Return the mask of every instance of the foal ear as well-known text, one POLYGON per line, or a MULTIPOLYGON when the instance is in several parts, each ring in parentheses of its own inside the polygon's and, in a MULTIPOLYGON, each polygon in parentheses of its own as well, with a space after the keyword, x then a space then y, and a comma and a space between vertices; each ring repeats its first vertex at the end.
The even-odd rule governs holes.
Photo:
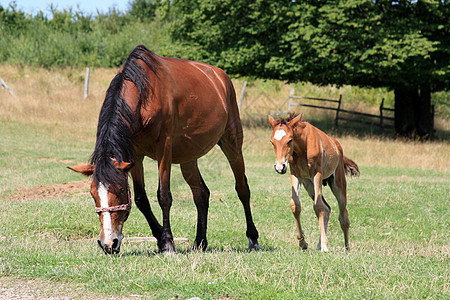
POLYGON ((90 176, 93 174, 95 167, 94 165, 82 165, 80 166, 72 166, 74 167, 69 166, 66 168, 70 168, 69 169, 82 174, 86 176, 90 176))
POLYGON ((134 165, 134 163, 124 162, 117 163, 119 162, 114 162, 114 164, 116 167, 118 169, 126 173, 129 172, 134 165))
POLYGON ((300 114, 290 121, 289 120, 288 124, 290 127, 294 127, 297 123, 302 121, 303 113, 300 114))
POLYGON ((277 124, 276 120, 270 115, 268 117, 269 124, 270 124, 273 129, 277 124))

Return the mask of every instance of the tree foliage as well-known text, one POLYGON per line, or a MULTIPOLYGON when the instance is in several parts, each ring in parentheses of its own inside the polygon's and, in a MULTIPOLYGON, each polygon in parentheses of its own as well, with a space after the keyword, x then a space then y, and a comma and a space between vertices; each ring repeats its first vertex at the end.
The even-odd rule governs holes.
POLYGON ((219 65, 232 74, 245 75, 294 81, 309 81, 321 84, 349 84, 371 86, 387 86, 429 84, 436 90, 442 89, 448 86, 450 43, 449 4, 445 1, 372 1, 368 0, 310 1, 226 0, 204 1, 190 0, 177 2, 178 13, 181 17, 173 25, 171 34, 174 38, 197 46, 191 54, 219 65))
MULTIPOLYGON (((429 92, 448 89, 450 85, 450 38, 450 6, 448 1, 428 0, 417 1, 407 0, 394 1, 380 0, 285 0, 275 1, 215 0, 211 1, 189 0, 176 2, 179 18, 172 26, 172 37, 192 45, 192 58, 204 60, 220 66, 232 74, 296 81, 307 81, 318 84, 354 85, 391 88, 397 91, 396 96, 403 97, 406 93, 411 100, 405 103, 417 106, 405 120, 414 123, 419 112, 431 117, 431 105, 420 106, 424 101, 429 103, 429 92)), ((422 125, 410 124, 399 126, 408 134, 414 130, 430 134, 432 128, 422 125)), ((400 114, 403 105, 397 110, 400 114)))
POLYGON ((172 46, 165 29, 167 21, 154 19, 156 12, 152 10, 154 6, 162 10, 162 4, 168 2, 164 0, 146 1, 142 0, 135 0, 130 3, 130 10, 126 12, 121 12, 111 7, 105 14, 98 11, 96 15, 86 14, 78 9, 68 9, 58 10, 51 6, 49 14, 45 14, 41 11, 34 15, 27 14, 18 9, 16 3, 12 1, 7 8, 0 6, 0 62, 7 62, 15 64, 26 64, 34 66, 53 67, 86 67, 117 67, 121 65, 132 50, 138 44, 146 44, 156 52, 168 55, 173 54, 178 48, 172 46), (144 11, 140 10, 146 7, 149 9, 144 11))

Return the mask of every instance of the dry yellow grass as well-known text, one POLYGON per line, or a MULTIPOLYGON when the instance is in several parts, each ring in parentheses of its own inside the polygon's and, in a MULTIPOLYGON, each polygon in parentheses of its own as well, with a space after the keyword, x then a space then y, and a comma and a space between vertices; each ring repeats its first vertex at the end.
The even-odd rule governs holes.
MULTIPOLYGON (((85 70, 68 69, 54 70, 39 69, 22 66, 0 65, 0 76, 17 95, 17 99, 10 95, 6 89, 0 87, 0 121, 13 121, 41 126, 51 130, 55 138, 63 136, 75 139, 94 139, 99 112, 107 88, 117 69, 95 69, 91 70, 89 98, 83 99, 85 70)), ((368 137, 361 139, 350 136, 344 136, 339 138, 344 148, 346 155, 356 160, 360 165, 400 167, 405 168, 433 169, 450 172, 450 145, 448 141, 440 142, 416 142, 375 137, 368 137)), ((247 87, 242 113, 242 117, 255 117, 255 114, 260 114, 260 118, 264 121, 267 113, 275 111, 288 96, 290 87, 281 83, 270 83, 265 88, 265 82, 260 81, 247 87)), ((265 149, 272 151, 268 145, 267 130, 257 130, 252 139, 252 143, 261 144, 258 150, 265 149)), ((234 80, 238 102, 243 84, 243 80, 234 80)), ((446 130, 450 130, 450 122, 437 120, 437 126, 446 130)), ((337 92, 333 90, 329 90, 330 95, 337 92)), ((326 88, 321 88, 321 92, 326 93, 326 88)))
POLYGON ((357 161, 360 165, 371 166, 380 166, 406 168, 412 168, 426 170, 436 170, 450 172, 450 144, 447 142, 416 142, 404 140, 399 140, 378 138, 374 137, 361 139, 350 136, 339 137, 339 140, 343 146, 345 155, 357 161))
POLYGON ((91 70, 91 78, 88 98, 84 100, 84 70, 65 69, 61 70, 50 70, 18 66, 2 65, 0 69, 0 76, 16 94, 17 98, 11 96, 5 88, 0 89, 0 120, 21 122, 52 128, 54 133, 72 134, 76 136, 91 136, 95 130, 99 111, 107 88, 115 73, 114 70, 97 69, 91 70))

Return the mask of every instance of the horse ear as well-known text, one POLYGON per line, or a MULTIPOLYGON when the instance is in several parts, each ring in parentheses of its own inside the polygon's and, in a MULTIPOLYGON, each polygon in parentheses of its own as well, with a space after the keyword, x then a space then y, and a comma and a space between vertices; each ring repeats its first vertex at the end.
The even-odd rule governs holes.
POLYGON ((302 121, 303 113, 300 114, 290 121, 289 120, 288 124, 290 127, 294 127, 297 123, 302 121))
POLYGON ((86 176, 90 176, 93 174, 95 167, 94 165, 82 165, 80 166, 72 166, 74 167, 69 166, 66 168, 70 168, 69 169, 82 174, 86 176))
POLYGON ((273 129, 277 124, 276 120, 270 115, 268 116, 269 124, 270 124, 273 129))
POLYGON ((126 173, 129 172, 134 165, 134 163, 124 162, 119 162, 121 163, 115 162, 114 163, 116 167, 117 168, 122 171, 126 173))

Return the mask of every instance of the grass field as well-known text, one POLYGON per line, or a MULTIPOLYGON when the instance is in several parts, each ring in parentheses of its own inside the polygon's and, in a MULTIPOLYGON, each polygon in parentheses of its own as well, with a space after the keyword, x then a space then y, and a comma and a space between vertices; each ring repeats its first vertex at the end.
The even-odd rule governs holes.
MULTIPOLYGON (((190 243, 177 243, 178 254, 165 255, 157 254, 156 242, 124 240, 120 255, 104 256, 95 241, 99 230, 99 224, 88 189, 88 182, 81 182, 79 188, 65 193, 55 193, 56 184, 81 181, 83 177, 66 169, 67 165, 87 161, 93 149, 97 117, 104 93, 115 71, 111 70, 94 70, 90 96, 86 100, 82 98, 83 72, 74 70, 53 71, 22 69, 2 65, 3 79, 19 94, 16 99, 0 88, 0 249, 0 296, 32 296, 36 298, 137 298, 166 299, 198 297, 202 299, 225 299, 362 298, 441 299, 450 298, 450 215, 448 207, 450 196, 450 144, 446 139, 430 142, 413 142, 367 133, 360 129, 355 136, 345 129, 336 130, 328 128, 340 141, 346 154, 360 165, 361 177, 348 180, 351 252, 345 253, 336 204, 329 189, 325 189, 325 197, 332 208, 328 233, 330 253, 321 253, 315 250, 319 235, 318 224, 312 208, 312 202, 302 190, 302 223, 310 249, 298 251, 293 217, 289 207, 290 188, 288 176, 277 175, 273 168, 274 155, 269 141, 270 131, 268 127, 246 127, 244 149, 255 223, 260 233, 261 251, 248 252, 243 210, 235 194, 232 175, 220 150, 215 149, 199 161, 202 174, 211 191, 208 231, 209 249, 204 253, 190 251, 190 243)), ((171 185, 174 201, 171 214, 173 235, 193 241, 195 237, 196 211, 188 186, 184 183, 178 166, 174 166, 171 185)), ((126 237, 144 237, 152 235, 142 215, 134 206, 123 232, 126 237)), ((147 191, 155 214, 160 218, 160 211, 156 199, 156 164, 150 160, 145 160, 147 191)), ((283 102, 290 88, 272 85, 261 88, 277 101, 283 102)), ((317 123, 327 126, 326 117, 317 117, 317 123)), ((277 107, 277 103, 266 102, 259 107, 277 107)), ((442 120, 440 131, 448 131, 448 124, 442 120)), ((241 81, 236 81, 238 93, 241 81)))

